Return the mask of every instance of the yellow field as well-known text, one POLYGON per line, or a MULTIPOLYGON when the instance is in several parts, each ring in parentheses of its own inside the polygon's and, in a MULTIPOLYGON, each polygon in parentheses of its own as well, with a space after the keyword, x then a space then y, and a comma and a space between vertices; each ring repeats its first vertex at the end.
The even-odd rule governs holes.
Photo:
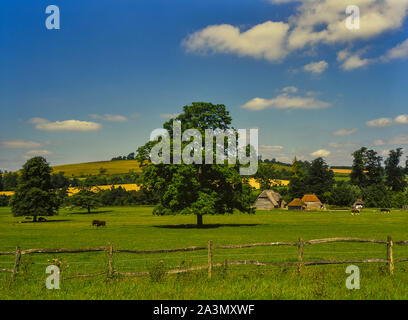
POLYGON ((0 191, 0 195, 10 196, 14 195, 14 192, 12 191, 0 191))
MULTIPOLYGON (((96 186, 91 188, 92 191, 97 192, 100 190, 108 190, 112 188, 112 187, 117 188, 121 187, 127 191, 131 191, 135 190, 136 191, 140 190, 140 186, 136 184, 120 184, 118 185, 104 185, 96 186)), ((282 185, 283 186, 287 186, 289 182, 291 181, 287 180, 276 179, 271 181, 274 186, 282 185)), ((253 179, 249 179, 249 183, 253 188, 258 189, 260 188, 260 185, 255 179, 251 178, 253 179)), ((75 194, 79 192, 81 190, 80 189, 72 187, 73 188, 68 188, 68 195, 70 196, 75 194)), ((0 192, 0 195, 12 196, 15 193, 12 191, 2 191, 4 192, 0 192)))
POLYGON ((120 160, 118 161, 105 161, 76 164, 53 166, 53 173, 65 172, 64 175, 68 177, 78 177, 84 175, 96 175, 100 173, 100 169, 104 169, 106 170, 105 174, 119 174, 128 173, 131 169, 135 172, 142 172, 138 161, 134 160, 120 160))
POLYGON ((351 172, 351 170, 349 169, 333 169, 331 170, 335 173, 346 174, 350 174, 351 172))

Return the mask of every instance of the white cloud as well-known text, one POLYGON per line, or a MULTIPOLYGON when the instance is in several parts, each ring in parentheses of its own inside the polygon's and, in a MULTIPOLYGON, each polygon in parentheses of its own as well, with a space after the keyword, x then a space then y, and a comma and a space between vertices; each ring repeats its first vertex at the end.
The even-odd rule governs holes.
POLYGON ((408 124, 408 114, 402 114, 398 116, 394 119, 395 123, 400 124, 408 124))
POLYGON ((121 115, 103 114, 105 115, 91 114, 90 115, 91 118, 96 119, 113 122, 125 122, 129 120, 125 117, 121 115))
POLYGON ((393 119, 389 118, 381 118, 377 119, 369 121, 366 122, 366 125, 370 127, 383 128, 389 126, 391 126, 393 123, 393 119))
POLYGON ((406 133, 405 135, 401 135, 390 138, 387 142, 387 144, 392 145, 400 145, 398 146, 404 145, 408 145, 408 136, 406 133))
POLYGON ((51 121, 41 118, 33 118, 28 121, 36 126, 34 127, 39 130, 52 131, 96 131, 100 129, 102 125, 98 123, 85 121, 75 120, 70 120, 50 122, 51 121))
POLYGON ((271 152, 280 151, 284 149, 284 147, 282 146, 272 146, 264 145, 260 145, 259 147, 259 151, 264 152, 271 152))
POLYGON ((352 143, 354 142, 348 143, 343 143, 331 142, 327 145, 330 147, 335 148, 350 148, 354 147, 353 148, 358 146, 360 144, 356 143, 352 143))
POLYGON ((361 39, 368 39, 381 34, 387 31, 399 29, 402 26, 408 6, 408 0, 353 0, 352 4, 360 7, 360 29, 351 31, 346 28, 345 21, 347 17, 345 14, 345 9, 350 3, 345 0, 304 0, 298 10, 298 14, 289 18, 290 24, 294 27, 290 34, 288 42, 291 49, 299 49, 303 48, 307 45, 311 45, 319 43, 324 43, 328 44, 349 42, 361 39))
POLYGON ((22 149, 37 148, 41 147, 41 144, 36 142, 23 140, 17 139, 13 139, 11 140, 6 140, 0 141, 0 147, 8 148, 13 149, 22 149))
POLYGON ((326 157, 330 155, 332 153, 329 151, 324 149, 320 149, 310 154, 313 156, 316 157, 326 157))
POLYGON ((269 21, 257 25, 245 31, 241 31, 238 27, 226 24, 209 26, 188 36, 183 42, 188 52, 204 53, 232 53, 242 57, 246 56, 259 59, 262 58, 272 62, 281 61, 288 53, 284 46, 285 38, 289 29, 289 24, 282 22, 276 22, 269 21))
POLYGON ((305 109, 309 110, 316 109, 321 109, 329 107, 330 103, 318 100, 314 97, 305 96, 307 97, 297 96, 291 95, 287 93, 283 93, 271 99, 265 99, 257 97, 247 102, 241 107, 253 111, 257 111, 265 109, 271 107, 271 108, 291 110, 289 109, 305 109))
POLYGON ((285 87, 281 90, 284 92, 289 93, 295 93, 299 90, 295 87, 293 86, 287 86, 289 87, 285 87))
POLYGON ((364 50, 360 50, 359 52, 351 54, 348 50, 343 50, 337 53, 337 60, 342 62, 341 68, 344 70, 348 71, 363 67, 364 66, 375 61, 375 59, 373 59, 361 58, 361 55, 366 51, 364 50))
MULTIPOLYGON (((297 50, 314 49, 320 44, 347 44, 376 37, 390 31, 400 29, 407 14, 408 6, 408 0, 355 0, 351 3, 346 0, 269 0, 270 3, 276 4, 301 2, 297 7, 297 12, 284 21, 268 21, 254 26, 245 32, 236 27, 229 24, 211 25, 190 35, 182 42, 188 52, 205 53, 226 53, 257 58, 263 58, 272 62, 278 62, 282 60, 290 53, 297 50), (346 21, 348 17, 345 12, 346 7, 351 4, 360 7, 360 30, 350 30, 346 28, 346 21)), ((408 39, 396 47, 388 51, 384 57, 375 59, 362 58, 360 54, 349 54, 348 58, 342 57, 347 51, 341 52, 339 56, 343 62, 342 68, 346 70, 353 70, 380 60, 403 58, 408 55, 408 39)))
POLYGON ((47 150, 31 150, 26 152, 26 156, 46 156, 51 154, 53 153, 47 150))
POLYGON ((386 144, 386 142, 384 140, 380 139, 376 140, 372 143, 376 146, 381 146, 386 144))
POLYGON ((334 136, 344 136, 353 134, 357 132, 358 130, 357 128, 349 129, 348 129, 343 128, 338 130, 333 133, 334 136))
POLYGON ((405 40, 405 41, 399 44, 395 47, 391 49, 383 56, 383 60, 387 61, 395 59, 403 59, 408 57, 408 39, 405 40))
POLYGON ((304 66, 303 68, 305 71, 317 74, 319 74, 323 72, 327 69, 328 65, 328 64, 326 61, 322 60, 323 61, 316 62, 312 62, 304 66))
POLYGON ((180 114, 178 113, 164 113, 160 114, 160 117, 164 119, 171 119, 175 118, 180 114))
POLYGON ((408 136, 407 134, 403 134, 403 135, 396 136, 385 140, 382 139, 376 140, 372 143, 377 146, 388 145, 398 145, 396 146, 408 145, 408 136))

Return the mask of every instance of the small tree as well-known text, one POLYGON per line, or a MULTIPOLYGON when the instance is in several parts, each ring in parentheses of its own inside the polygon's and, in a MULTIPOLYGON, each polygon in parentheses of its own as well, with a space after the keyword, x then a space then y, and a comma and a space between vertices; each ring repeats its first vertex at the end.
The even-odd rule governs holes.
POLYGON ((394 150, 390 150, 389 155, 385 162, 386 185, 392 189, 392 191, 400 192, 404 191, 407 185, 405 178, 405 170, 400 164, 400 160, 403 153, 401 148, 394 150))
POLYGON ((37 216, 49 216, 56 215, 60 203, 55 191, 52 187, 50 174, 52 170, 44 157, 34 157, 26 162, 23 167, 20 175, 18 179, 18 184, 14 195, 11 200, 12 212, 14 216, 32 216, 35 223, 37 220, 37 216))
POLYGON ((256 181, 259 183, 262 190, 269 189, 271 188, 271 180, 275 179, 277 174, 272 164, 259 163, 258 170, 255 176, 256 181))
POLYGON ((91 209, 95 209, 99 207, 101 204, 98 196, 97 193, 87 189, 83 189, 74 195, 70 197, 69 201, 72 206, 80 208, 87 209, 88 213, 91 213, 91 209))

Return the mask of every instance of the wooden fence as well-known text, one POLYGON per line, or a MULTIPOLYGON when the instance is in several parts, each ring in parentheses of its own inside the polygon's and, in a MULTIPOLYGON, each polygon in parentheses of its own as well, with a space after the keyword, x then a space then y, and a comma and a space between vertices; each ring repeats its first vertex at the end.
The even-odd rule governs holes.
POLYGON ((393 255, 393 246, 397 245, 401 246, 408 245, 408 240, 403 241, 393 242, 392 238, 390 235, 386 240, 354 238, 333 238, 317 239, 305 241, 301 238, 296 242, 275 242, 214 246, 212 240, 208 241, 208 245, 201 247, 191 247, 171 249, 145 250, 135 250, 115 249, 113 245, 109 243, 106 247, 101 247, 77 249, 33 249, 21 250, 19 246, 13 252, 0 252, 0 255, 15 255, 15 260, 13 269, 0 269, 0 272, 7 272, 12 273, 12 281, 17 276, 22 256, 28 254, 39 254, 99 252, 106 252, 108 257, 107 266, 107 270, 96 273, 88 274, 78 274, 64 277, 63 279, 90 277, 106 274, 109 277, 117 275, 133 277, 149 275, 149 272, 122 272, 114 270, 113 255, 122 253, 135 254, 152 254, 182 252, 188 252, 204 250, 208 250, 208 263, 205 265, 195 266, 188 268, 166 271, 166 274, 176 274, 200 270, 208 269, 208 277, 212 279, 213 268, 234 265, 280 266, 297 266, 298 272, 301 273, 304 266, 336 264, 363 263, 385 263, 391 275, 394 271, 394 264, 401 262, 408 261, 408 258, 394 260, 393 255), (303 256, 305 246, 327 243, 338 243, 336 242, 361 243, 370 243, 386 245, 386 255, 384 259, 380 258, 359 259, 331 260, 304 261, 303 256), (213 263, 214 250, 239 249, 246 248, 259 247, 261 246, 291 246, 298 247, 298 256, 296 262, 265 262, 250 260, 227 260, 222 263, 213 263))

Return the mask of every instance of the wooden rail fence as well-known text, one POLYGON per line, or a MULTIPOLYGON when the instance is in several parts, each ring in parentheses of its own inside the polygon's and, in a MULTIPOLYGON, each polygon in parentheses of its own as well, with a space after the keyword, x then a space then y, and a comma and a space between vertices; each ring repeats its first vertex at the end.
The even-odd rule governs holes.
POLYGON ((78 274, 64 277, 63 279, 80 278, 97 276, 105 274, 109 277, 117 275, 133 277, 149 275, 149 272, 122 272, 114 270, 113 255, 119 253, 142 254, 175 253, 173 252, 188 252, 204 250, 208 250, 208 263, 205 265, 195 266, 188 268, 178 269, 166 271, 166 274, 176 274, 200 270, 208 269, 208 278, 212 279, 213 268, 232 265, 282 266, 297 266, 298 272, 301 273, 304 266, 338 264, 361 263, 384 263, 387 265, 389 274, 393 275, 395 263, 404 262, 408 261, 408 258, 394 260, 393 255, 393 245, 403 246, 408 245, 408 240, 394 242, 389 235, 386 240, 355 238, 333 238, 317 239, 305 241, 301 238, 296 242, 277 242, 242 244, 214 246, 213 241, 209 240, 207 246, 197 246, 182 248, 150 250, 138 250, 114 249, 113 245, 109 243, 104 247, 87 248, 77 249, 33 249, 21 250, 18 245, 15 251, 7 252, 0 252, 0 255, 15 255, 15 260, 13 269, 0 269, 0 272, 8 272, 12 274, 12 281, 17 277, 22 255, 34 254, 73 253, 96 252, 106 252, 108 257, 107 270, 100 272, 89 274, 78 274), (361 243, 372 243, 386 245, 386 258, 330 260, 304 261, 303 256, 305 246, 327 243, 335 243, 338 242, 361 243), (223 263, 213 263, 214 250, 237 249, 259 247, 261 246, 291 246, 298 247, 298 255, 297 262, 265 262, 250 260, 227 260, 223 263))

